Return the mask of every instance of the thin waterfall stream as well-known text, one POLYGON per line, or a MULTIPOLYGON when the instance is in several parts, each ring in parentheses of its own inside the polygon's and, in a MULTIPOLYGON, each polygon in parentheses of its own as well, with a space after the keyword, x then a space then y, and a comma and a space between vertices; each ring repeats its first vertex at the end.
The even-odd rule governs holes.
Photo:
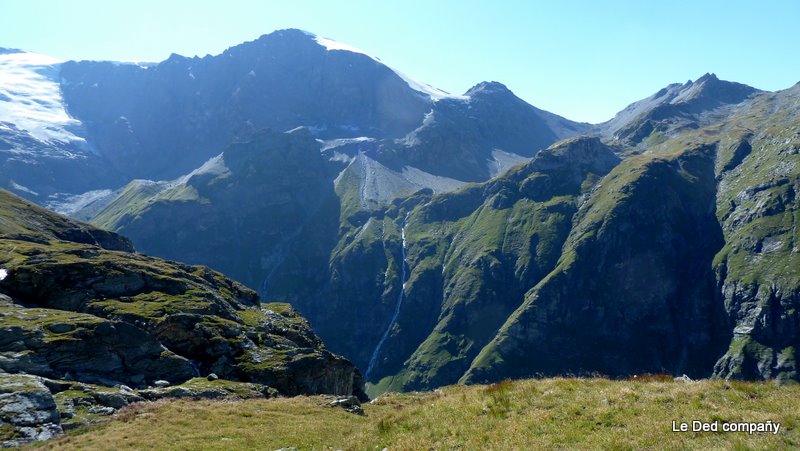
POLYGON ((365 375, 365 379, 369 380, 370 375, 373 371, 383 344, 388 337, 392 328, 397 321, 404 298, 407 274, 406 255, 406 235, 405 231, 409 213, 407 213, 404 218, 401 229, 402 248, 401 253, 401 286, 394 312, 386 329, 376 346, 371 356, 365 375))

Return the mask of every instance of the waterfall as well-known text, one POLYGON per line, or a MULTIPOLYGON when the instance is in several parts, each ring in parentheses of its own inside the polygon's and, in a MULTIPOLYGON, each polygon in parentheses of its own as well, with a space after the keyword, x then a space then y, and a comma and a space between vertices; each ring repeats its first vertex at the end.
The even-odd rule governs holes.
POLYGON ((386 329, 376 346, 371 356, 364 378, 368 380, 376 364, 380 351, 392 328, 397 321, 404 298, 404 294, 406 283, 407 274, 406 255, 407 248, 406 245, 406 235, 405 231, 409 213, 407 213, 403 221, 401 229, 402 248, 401 253, 401 286, 394 312, 386 329))

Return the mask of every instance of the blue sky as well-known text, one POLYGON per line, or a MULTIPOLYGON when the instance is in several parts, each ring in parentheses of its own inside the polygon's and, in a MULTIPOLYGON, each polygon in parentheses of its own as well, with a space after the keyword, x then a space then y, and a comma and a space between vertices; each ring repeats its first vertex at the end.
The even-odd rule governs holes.
POLYGON ((210 54, 281 28, 299 28, 358 47, 416 79, 456 94, 483 80, 499 80, 531 104, 577 121, 599 122, 609 119, 627 104, 651 94, 669 83, 696 79, 706 72, 768 90, 784 89, 800 81, 800 32, 800 0, 604 1, 451 1, 447 0, 407 1, 187 1, 88 1, 0 0, 0 47, 20 48, 67 59, 163 60, 172 52, 188 56, 210 54))

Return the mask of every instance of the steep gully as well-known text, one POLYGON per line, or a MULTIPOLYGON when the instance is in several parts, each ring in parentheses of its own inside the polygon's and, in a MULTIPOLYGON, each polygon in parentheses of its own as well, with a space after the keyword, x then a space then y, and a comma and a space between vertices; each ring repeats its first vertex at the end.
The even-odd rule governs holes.
POLYGON ((407 250, 406 241, 406 228, 408 217, 410 213, 407 213, 402 223, 401 232, 402 245, 401 250, 401 287, 393 315, 386 329, 381 338, 378 342, 372 354, 364 377, 369 380, 378 358, 380 352, 385 341, 388 337, 392 329, 398 318, 404 298, 407 276, 407 271, 406 254, 407 250))

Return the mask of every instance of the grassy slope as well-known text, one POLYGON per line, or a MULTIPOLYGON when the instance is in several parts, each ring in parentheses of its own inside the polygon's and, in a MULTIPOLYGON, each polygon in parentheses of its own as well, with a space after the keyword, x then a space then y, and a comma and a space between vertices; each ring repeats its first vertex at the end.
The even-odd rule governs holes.
POLYGON ((326 405, 326 400, 318 397, 305 397, 218 402, 208 401, 177 401, 141 405, 119 412, 110 423, 79 431, 44 445, 46 449, 131 449, 275 449, 294 445, 300 449, 429 449, 515 449, 582 448, 686 449, 750 448, 763 449, 800 447, 800 385, 780 386, 772 384, 716 381, 676 382, 656 378, 646 381, 611 381, 603 379, 549 379, 508 382, 487 386, 451 386, 431 393, 389 394, 364 407, 366 416, 358 416, 326 405), (671 433, 672 421, 770 421, 782 423, 780 434, 712 433, 671 433))

